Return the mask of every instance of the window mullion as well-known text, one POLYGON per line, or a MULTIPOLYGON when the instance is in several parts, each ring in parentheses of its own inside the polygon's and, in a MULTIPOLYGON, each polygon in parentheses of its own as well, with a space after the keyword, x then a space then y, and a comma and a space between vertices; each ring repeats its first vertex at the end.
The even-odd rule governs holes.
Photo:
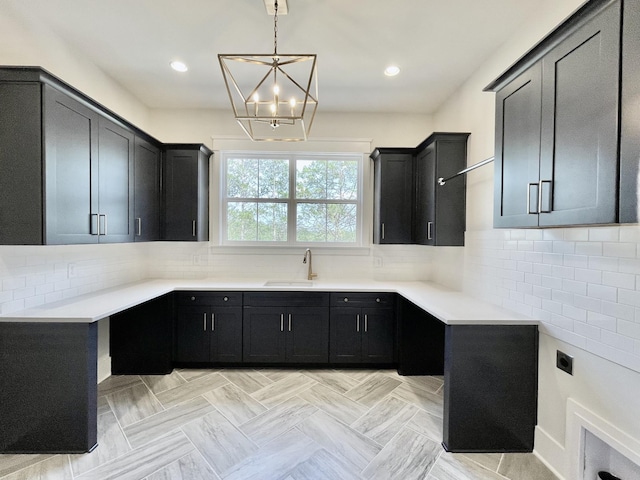
POLYGON ((296 236, 297 228, 297 220, 296 216, 297 212, 296 185, 296 159, 294 155, 289 156, 289 170, 290 174, 289 179, 288 216, 288 244, 295 244, 297 240, 296 236))

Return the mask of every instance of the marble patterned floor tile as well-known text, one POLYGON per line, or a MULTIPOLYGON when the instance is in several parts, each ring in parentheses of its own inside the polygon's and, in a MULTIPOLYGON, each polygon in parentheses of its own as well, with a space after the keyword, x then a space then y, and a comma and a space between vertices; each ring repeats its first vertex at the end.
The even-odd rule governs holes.
POLYGON ((98 436, 98 445, 92 452, 85 454, 69 455, 69 458, 74 476, 78 476, 103 464, 115 459, 131 450, 131 447, 127 441, 117 420, 113 412, 98 416, 97 430, 98 436))
POLYGON ((285 368, 263 368, 256 370, 266 377, 275 382, 284 379, 288 377, 292 374, 299 372, 299 369, 285 368))
POLYGON ((443 418, 429 413, 420 409, 407 424, 406 426, 438 443, 442 442, 443 438, 443 418))
POLYGON ((313 380, 299 372, 290 373, 290 374, 283 378, 253 393, 252 397, 268 408, 272 408, 287 399, 309 388, 317 383, 313 380))
POLYGON ((321 447, 316 443, 297 429, 293 429, 266 445, 246 460, 222 475, 223 480, 274 480, 287 477, 289 472, 315 454, 321 447))
POLYGON ((385 374, 379 370, 369 369, 361 369, 355 368, 353 369, 342 369, 334 370, 356 380, 359 382, 362 382, 368 379, 370 376, 380 374, 385 374))
POLYGON ((443 452, 438 459, 427 478, 429 480, 506 480, 502 476, 495 472, 485 468, 461 454, 454 454, 443 452))
POLYGON ((76 477, 77 480, 139 480, 165 467, 194 450, 194 446, 182 432, 174 432, 156 441, 150 443, 141 448, 135 449, 80 476, 76 477))
POLYGON ((139 384, 143 382, 140 377, 136 375, 113 375, 98 384, 98 396, 102 396, 111 394, 121 390, 126 389, 139 384))
POLYGON ((44 460, 30 465, 7 476, 3 477, 3 480, 72 480, 73 478, 71 469, 67 455, 54 455, 44 460))
POLYGON ((361 471, 380 451, 382 447, 372 440, 323 412, 320 411, 297 426, 299 430, 320 445, 330 453, 339 458, 356 471, 361 471))
POLYGON ((339 393, 343 394, 358 385, 361 382, 341 372, 333 370, 304 370, 302 373, 312 379, 321 384, 334 390, 339 393))
POLYGON ((346 424, 350 424, 358 419, 368 411, 366 407, 348 398, 321 384, 317 384, 298 394, 298 396, 346 424))
POLYGON ((405 428, 389 442, 375 458, 362 472, 362 476, 369 480, 388 480, 394 478, 405 480, 421 480, 425 479, 442 451, 441 445, 410 429, 405 428))
POLYGON ((145 480, 219 480, 220 478, 211 468, 198 452, 192 452, 185 456, 156 472, 148 476, 145 480))
POLYGON ((435 393, 443 386, 444 382, 441 378, 432 376, 402 376, 398 375, 397 378, 401 381, 413 387, 420 388, 429 392, 435 393))
POLYGON ((344 394, 349 398, 369 408, 373 406, 398 387, 402 385, 402 382, 383 374, 368 375, 366 380, 344 394))
POLYGON ((142 380, 154 394, 155 394, 178 387, 187 382, 176 370, 166 375, 142 375, 140 376, 142 380))
POLYGON ((240 426, 240 430, 258 445, 262 446, 274 440, 282 434, 288 431, 317 412, 316 407, 296 396, 288 399, 240 426))
POLYGON ((362 477, 356 472, 351 469, 349 465, 323 449, 318 451, 305 461, 301 463, 293 470, 289 472, 287 479, 294 480, 362 480, 362 477))
POLYGON ((419 411, 418 407, 407 403, 394 397, 387 397, 370 409, 367 414, 351 424, 351 428, 365 435, 381 445, 386 445, 414 416, 419 411))
POLYGON ((217 373, 221 371, 221 369, 214 368, 210 369, 177 369, 177 373, 185 380, 188 382, 209 375, 213 373, 217 373))
POLYGON ((417 388, 403 383, 393 391, 392 395, 400 399, 413 404, 434 415, 441 417, 443 416, 443 397, 441 394, 431 393, 421 388, 417 388))
POLYGON ((229 420, 235 425, 238 426, 250 420, 266 411, 265 407, 232 383, 230 383, 202 395, 218 410, 229 420))
POLYGON ((139 384, 124 390, 120 390, 107 396, 108 401, 110 406, 121 425, 124 427, 164 410, 163 406, 158 400, 144 384, 139 384))
POLYGON ((275 382, 258 371, 246 369, 227 369, 220 373, 237 387, 249 394, 253 393, 275 382))
POLYGON ((197 378, 177 387, 160 393, 156 396, 165 408, 170 408, 178 404, 192 399, 214 389, 227 384, 228 380, 218 373, 212 373, 197 378))
POLYGON ((185 424, 198 419, 216 410, 208 401, 200 396, 148 417, 124 428, 124 433, 131 445, 135 448, 150 442, 170 432, 179 428, 185 424))
POLYGON ((218 475, 225 472, 258 451, 257 445, 251 441, 236 427, 216 410, 198 420, 188 423, 181 428, 192 443, 218 475))
POLYGON ((503 453, 467 453, 463 454, 455 454, 455 456, 462 455, 475 462, 487 469, 492 471, 497 472, 503 457, 503 453))
POLYGON ((0 454, 0 478, 25 468, 41 462, 53 456, 52 454, 0 454))
POLYGON ((112 413, 112 411, 107 399, 107 395, 102 395, 104 396, 99 396, 97 399, 97 415, 99 416, 106 413, 112 413))
POLYGON ((504 455, 499 467, 498 472, 502 475, 507 477, 512 480, 557 480, 557 478, 535 455, 520 453, 512 453, 504 455))

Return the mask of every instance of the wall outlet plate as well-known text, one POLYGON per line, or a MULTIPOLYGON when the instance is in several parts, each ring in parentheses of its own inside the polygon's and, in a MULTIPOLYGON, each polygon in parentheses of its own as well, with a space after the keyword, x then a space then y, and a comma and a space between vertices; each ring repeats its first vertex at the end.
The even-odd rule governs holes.
POLYGON ((562 370, 571 375, 573 375, 572 371, 573 369, 573 357, 561 351, 557 350, 556 361, 556 365, 558 369, 562 370))

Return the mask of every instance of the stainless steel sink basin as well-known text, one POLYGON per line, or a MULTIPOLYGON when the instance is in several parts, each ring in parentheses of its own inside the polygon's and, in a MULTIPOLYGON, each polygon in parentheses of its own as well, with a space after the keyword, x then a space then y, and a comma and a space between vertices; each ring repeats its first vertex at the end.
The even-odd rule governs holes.
POLYGON ((314 282, 312 281, 298 280, 286 281, 288 280, 281 281, 283 280, 270 280, 264 283, 265 286, 271 286, 294 287, 312 287, 314 282))

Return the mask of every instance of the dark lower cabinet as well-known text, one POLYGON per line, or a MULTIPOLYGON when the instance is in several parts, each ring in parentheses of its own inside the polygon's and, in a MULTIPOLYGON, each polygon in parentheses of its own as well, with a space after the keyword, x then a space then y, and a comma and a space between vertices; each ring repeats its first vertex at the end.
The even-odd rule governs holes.
POLYGON ((418 306, 403 298, 399 298, 398 321, 398 374, 403 375, 443 375, 444 369, 445 324, 418 306))
POLYGON ((329 362, 339 364, 356 364, 360 363, 383 364, 394 364, 395 350, 395 303, 393 294, 359 293, 337 294, 331 294, 329 362))
POLYGON ((536 325, 513 325, 509 326, 489 325, 447 325, 445 337, 444 419, 443 430, 443 446, 449 452, 529 452, 533 450, 534 431, 537 420, 537 390, 538 334, 536 325))
POLYGON ((302 292, 276 293, 253 292, 245 294, 245 305, 243 315, 243 361, 249 363, 300 363, 327 364, 329 355, 329 312, 328 305, 329 295, 325 293, 306 293, 302 292))
POLYGON ((140 374, 166 374, 172 371, 173 320, 171 312, 171 295, 166 295, 110 316, 110 341, 111 369, 113 375, 140 374))
POLYGON ((242 359, 242 293, 236 292, 178 292, 177 297, 174 360, 179 363, 240 363, 242 359))

